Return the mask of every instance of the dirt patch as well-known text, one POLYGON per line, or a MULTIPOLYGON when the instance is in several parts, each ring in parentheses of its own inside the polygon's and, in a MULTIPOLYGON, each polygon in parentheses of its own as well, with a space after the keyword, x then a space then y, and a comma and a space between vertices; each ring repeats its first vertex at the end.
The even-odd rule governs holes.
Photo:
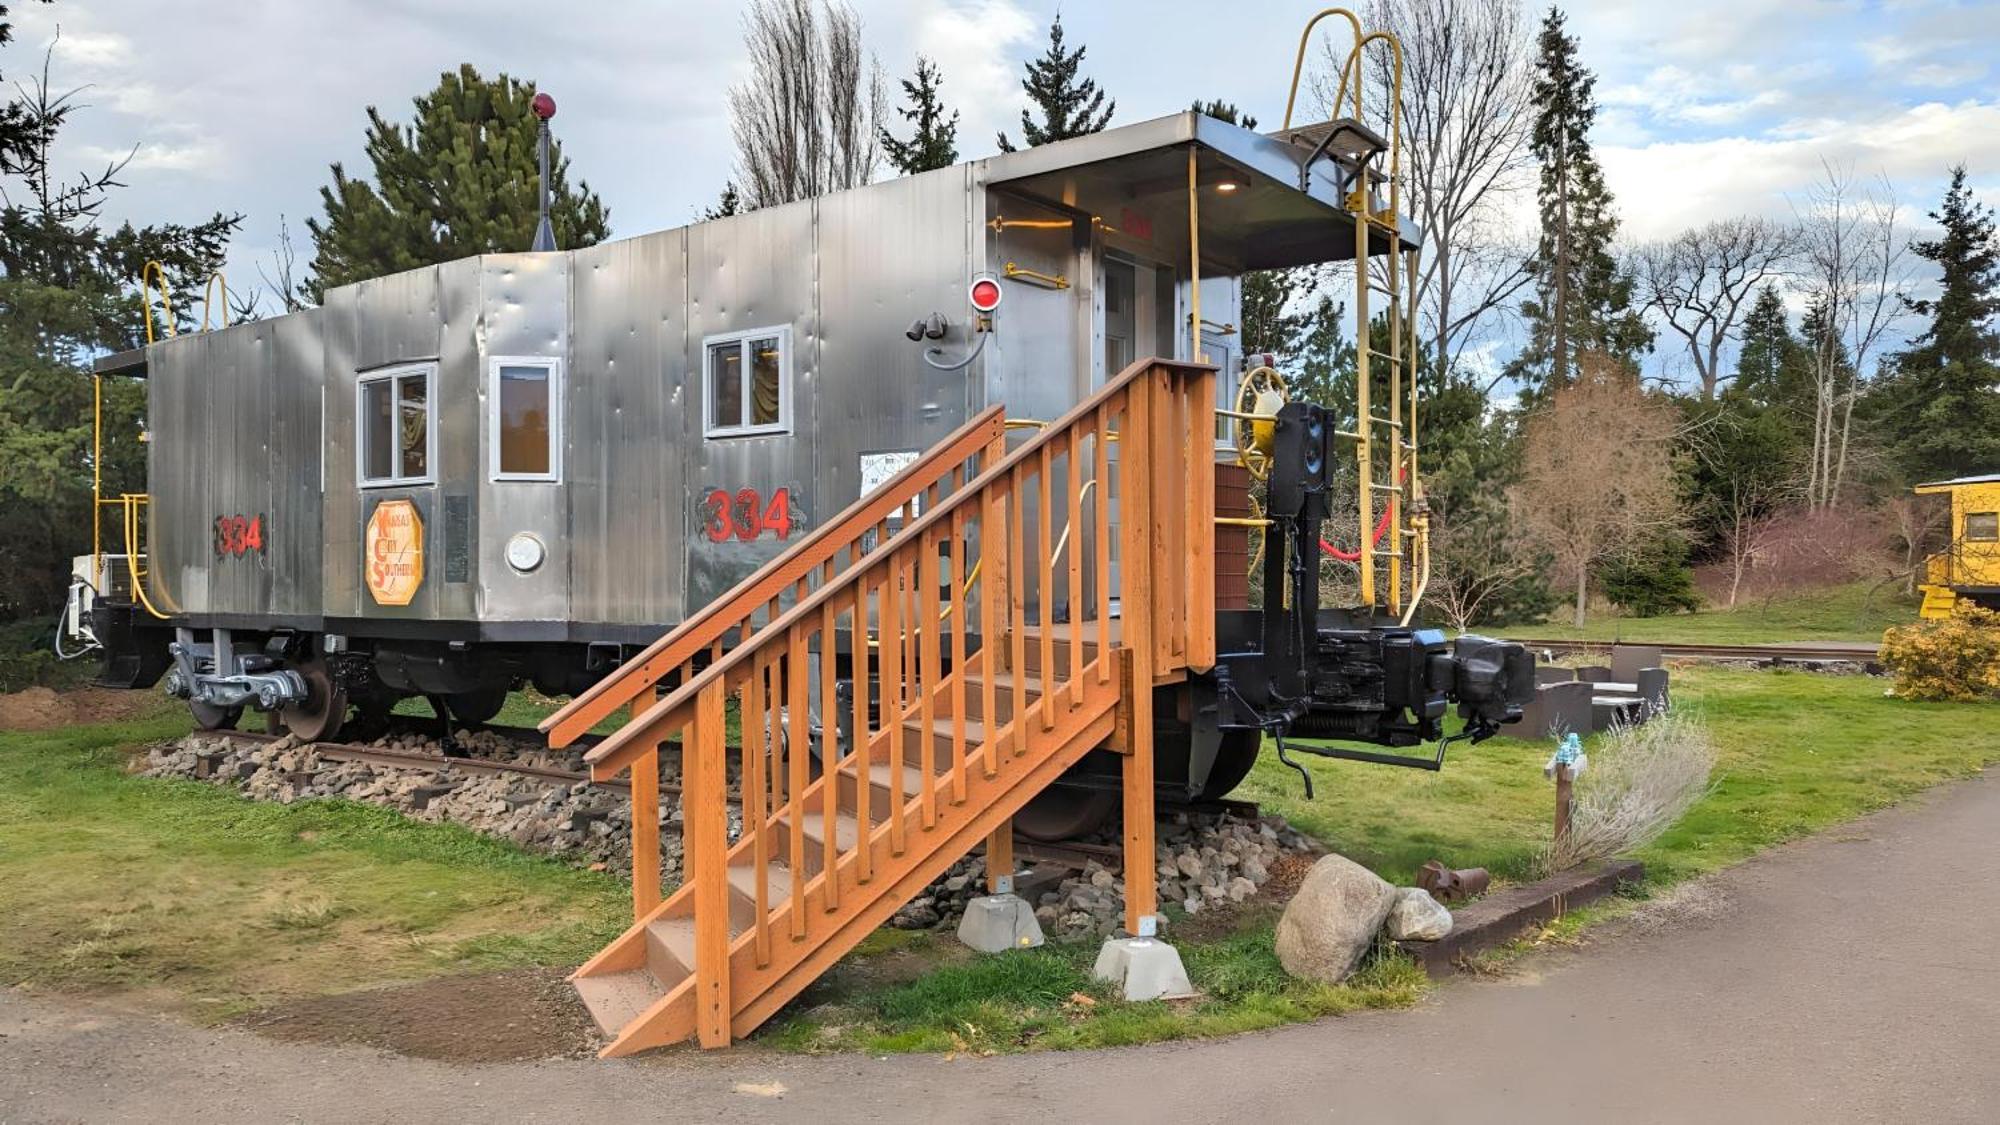
POLYGON ((593 1055, 600 1045, 596 1029, 562 973, 553 970, 533 969, 471 976, 459 976, 290 1002, 243 1017, 239 1025, 282 1041, 367 1045, 421 1058, 457 1063, 489 1063, 593 1055))
POLYGON ((1269 880, 1260 888, 1261 896, 1269 901, 1281 904, 1290 901, 1302 884, 1306 875, 1321 856, 1313 854, 1287 854, 1271 864, 1269 880))
POLYGON ((151 691, 86 688, 62 692, 39 686, 13 693, 0 694, 0 731, 26 731, 55 729, 67 726, 117 722, 161 712, 164 708, 162 697, 151 691))

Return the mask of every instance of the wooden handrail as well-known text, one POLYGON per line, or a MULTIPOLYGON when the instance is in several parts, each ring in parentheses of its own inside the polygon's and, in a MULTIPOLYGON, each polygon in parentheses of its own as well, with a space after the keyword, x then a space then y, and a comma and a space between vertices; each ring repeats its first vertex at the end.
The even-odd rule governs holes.
MULTIPOLYGON (((1123 754, 1127 870, 1152 871, 1152 708, 1156 683, 1214 658, 1213 580, 1188 558, 1206 551, 1213 510, 1214 366, 1150 359, 1134 364, 1011 453, 983 446, 976 473, 961 460, 925 487, 925 506, 892 535, 886 520, 854 525, 878 538, 864 555, 857 530, 840 571, 830 559, 791 584, 754 582, 727 601, 769 615, 725 652, 717 643, 702 671, 683 664, 679 685, 663 699, 631 698, 631 720, 585 757, 599 780, 627 769, 652 792, 666 745, 678 737, 682 772, 682 889, 663 900, 657 863, 660 809, 633 803, 634 926, 579 971, 579 979, 601 978, 599 998, 654 996, 612 1046, 615 1053, 692 1036, 713 1047, 747 1033, 943 867, 982 839, 1001 857, 1014 813, 1086 755, 1105 745, 1123 754), (1052 528, 1061 516, 1076 533, 1058 555, 1052 528), (977 556, 983 573, 974 595, 967 565, 977 556), (1110 603, 1121 585, 1123 638, 1110 603), (660 959, 665 977, 630 974, 660 959)), ((1150 878, 1127 883, 1127 929, 1150 934, 1155 902, 1150 878)))
POLYGON ((538 729, 549 737, 551 747, 562 748, 653 688, 668 675, 713 646, 748 617, 827 564, 887 518, 1004 436, 1004 410, 996 405, 981 412, 905 468, 755 572, 725 597, 712 602, 541 722, 538 729))
MULTIPOLYGON (((844 593, 855 578, 865 578, 877 566, 876 557, 888 558, 888 548, 925 534, 978 497, 985 488, 1043 452, 1051 443, 1066 440, 1070 429, 1096 413, 1099 408, 1155 370, 1185 373, 1213 373, 1214 364, 1152 359, 1137 360, 1081 402, 940 502, 929 505, 921 516, 905 525, 892 539, 845 572, 842 581, 827 582, 759 631, 759 636, 782 636, 793 626, 819 612, 822 606, 844 593)), ((704 687, 721 680, 760 648, 754 641, 740 644, 643 712, 584 756, 595 779, 611 779, 641 754, 657 748, 667 734, 692 720, 695 701, 704 687)), ((731 598, 732 603, 760 604, 757 600, 731 598)), ((605 707, 605 717, 617 708, 605 707)))

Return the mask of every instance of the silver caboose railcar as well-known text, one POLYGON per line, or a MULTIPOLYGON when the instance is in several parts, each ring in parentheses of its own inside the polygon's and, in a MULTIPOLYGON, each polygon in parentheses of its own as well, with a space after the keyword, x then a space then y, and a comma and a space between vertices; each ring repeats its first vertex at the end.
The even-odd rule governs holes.
POLYGON ((1028 417, 1053 418, 1138 356, 1204 357, 1221 367, 1220 395, 1234 399, 1242 273, 1354 257, 1354 171, 1383 143, 1349 121, 1340 136, 1268 136, 1192 112, 1182 114, 794 203, 571 251, 482 255, 333 289, 319 308, 154 344, 101 362, 99 374, 145 376, 149 389, 150 501, 143 506, 144 569, 126 620, 100 623, 128 683, 165 676, 205 725, 234 723, 245 706, 274 712, 308 737, 328 737, 353 704, 375 710, 419 693, 473 721, 492 716, 511 686, 530 680, 550 692, 576 691, 700 607, 991 403, 1028 417), (1189 151, 1200 159, 1190 208, 1189 151))

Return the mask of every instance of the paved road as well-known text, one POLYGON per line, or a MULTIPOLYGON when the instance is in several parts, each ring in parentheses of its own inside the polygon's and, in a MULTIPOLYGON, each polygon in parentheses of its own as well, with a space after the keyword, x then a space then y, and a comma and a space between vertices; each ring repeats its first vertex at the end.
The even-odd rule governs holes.
POLYGON ((1771 854, 1707 883, 1712 913, 1535 959, 1513 980, 1451 984, 1418 1011, 1358 1015, 1215 1043, 977 1060, 672 1055, 617 1064, 563 1062, 458 1068, 359 1050, 295 1045, 0 993, 0 1121, 620 1121, 799 1120, 1287 1122, 1305 1120, 1388 1122, 1945 1122, 2000 1121, 2000 961, 1990 950, 2000 902, 2000 774, 1990 774, 1771 854))

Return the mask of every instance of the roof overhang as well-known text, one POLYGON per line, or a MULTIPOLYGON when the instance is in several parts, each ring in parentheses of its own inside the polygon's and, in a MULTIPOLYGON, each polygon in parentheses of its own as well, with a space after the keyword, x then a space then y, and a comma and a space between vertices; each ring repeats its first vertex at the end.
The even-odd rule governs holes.
MULTIPOLYGON (((1197 209, 1202 256, 1245 270, 1279 268, 1355 258, 1357 217, 1342 204, 1341 165, 1325 155, 1307 166, 1310 149, 1190 111, 991 158, 985 162, 987 183, 1088 214, 1113 227, 1126 215, 1144 215, 1157 242, 1185 253, 1188 201, 1188 150, 1196 152, 1197 209)), ((1379 226, 1368 227, 1368 254, 1386 254, 1398 240, 1406 249, 1421 245, 1422 231, 1413 223, 1400 217, 1395 238, 1379 226)))
POLYGON ((1930 494, 1948 492, 1958 488, 1977 485, 2000 484, 2000 473, 1977 475, 1919 484, 1913 487, 1916 494, 1930 494))

